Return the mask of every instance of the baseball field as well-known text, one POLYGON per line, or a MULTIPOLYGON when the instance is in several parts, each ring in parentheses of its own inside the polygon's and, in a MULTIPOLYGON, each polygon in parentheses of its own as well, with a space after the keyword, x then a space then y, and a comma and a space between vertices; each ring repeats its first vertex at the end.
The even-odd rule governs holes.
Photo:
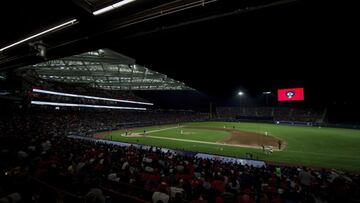
POLYGON ((334 128, 295 126, 256 123, 234 122, 195 122, 193 123, 185 123, 173 125, 164 125, 114 131, 98 133, 96 137, 102 139, 109 139, 123 142, 140 144, 199 152, 245 158, 246 153, 253 153, 253 158, 270 162, 281 163, 298 166, 302 165, 314 167, 346 170, 360 172, 360 130, 334 128), (270 148, 273 153, 268 153, 270 148))

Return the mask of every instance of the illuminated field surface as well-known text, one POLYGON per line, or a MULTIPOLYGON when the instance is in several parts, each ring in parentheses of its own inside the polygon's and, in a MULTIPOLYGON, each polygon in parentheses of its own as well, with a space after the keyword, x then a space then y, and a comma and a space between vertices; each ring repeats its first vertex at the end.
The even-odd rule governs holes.
POLYGON ((298 165, 304 165, 316 167, 343 169, 351 171, 360 171, 360 131, 351 129, 308 127, 269 124, 249 123, 221 122, 201 122, 197 123, 186 123, 178 125, 169 125, 145 127, 130 130, 130 135, 126 136, 124 130, 105 132, 97 134, 99 138, 116 140, 124 142, 142 144, 168 148, 232 156, 244 158, 246 153, 251 153, 258 159, 267 161, 298 165), (265 154, 261 146, 272 146, 275 151, 271 154, 265 154), (144 129, 146 132, 144 137, 144 129))

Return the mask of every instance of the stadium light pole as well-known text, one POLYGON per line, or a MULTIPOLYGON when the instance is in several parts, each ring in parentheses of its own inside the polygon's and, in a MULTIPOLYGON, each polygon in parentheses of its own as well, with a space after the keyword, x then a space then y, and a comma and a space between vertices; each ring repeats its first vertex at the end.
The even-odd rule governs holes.
POLYGON ((242 97, 244 96, 244 92, 243 91, 239 91, 238 94, 238 95, 240 98, 240 110, 241 112, 242 104, 242 97))
POLYGON ((268 103, 268 99, 269 95, 273 92, 269 91, 266 91, 268 92, 262 92, 263 96, 264 94, 266 98, 266 106, 268 107, 269 106, 268 103))

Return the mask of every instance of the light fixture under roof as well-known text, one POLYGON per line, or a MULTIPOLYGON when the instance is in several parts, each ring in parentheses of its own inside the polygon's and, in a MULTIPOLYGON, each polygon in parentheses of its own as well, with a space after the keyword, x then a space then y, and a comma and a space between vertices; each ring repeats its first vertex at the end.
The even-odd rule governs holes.
POLYGON ((99 15, 107 12, 120 7, 124 5, 132 2, 136 0, 123 0, 114 4, 101 9, 97 10, 93 12, 93 15, 99 15))
POLYGON ((65 93, 58 92, 45 90, 38 89, 34 88, 33 91, 33 92, 46 94, 62 96, 69 97, 73 97, 90 99, 99 100, 109 101, 127 103, 137 104, 146 105, 154 105, 153 103, 145 102, 134 101, 128 100, 115 99, 109 98, 97 97, 93 96, 81 95, 65 93))
POLYGON ((78 22, 76 19, 72 19, 72 20, 66 22, 59 25, 55 26, 51 28, 36 34, 14 43, 4 47, 0 49, 0 53, 1 52, 12 47, 20 44, 35 38, 50 32, 61 29, 61 28, 74 24, 78 22))

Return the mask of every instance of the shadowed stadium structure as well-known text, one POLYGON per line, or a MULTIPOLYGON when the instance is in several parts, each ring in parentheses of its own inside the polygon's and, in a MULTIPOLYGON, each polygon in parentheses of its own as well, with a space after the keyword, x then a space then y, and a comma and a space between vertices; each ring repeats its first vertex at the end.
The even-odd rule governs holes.
POLYGON ((135 64, 135 60, 107 49, 100 49, 98 50, 89 52, 74 56, 45 62, 25 67, 18 69, 21 71, 26 71, 25 75, 34 75, 38 78, 44 80, 66 83, 71 83, 84 84, 90 87, 102 89, 117 90, 191 90, 191 88, 185 86, 184 84, 167 77, 166 75, 158 73, 140 65, 135 64))
POLYGON ((0 203, 32 202, 36 203, 71 202, 84 203, 137 202, 141 203, 204 202, 270 203, 307 202, 359 202, 360 142, 359 100, 357 96, 357 75, 350 70, 354 57, 343 44, 356 44, 358 30, 339 22, 350 22, 357 18, 349 5, 293 0, 258 0, 250 1, 228 0, 104 0, 72 0, 68 1, 5 2, 4 7, 8 12, 1 13, 0 52, 0 203), (341 34, 335 34, 334 30, 341 30, 341 34), (334 15, 334 8, 340 13, 334 15))

